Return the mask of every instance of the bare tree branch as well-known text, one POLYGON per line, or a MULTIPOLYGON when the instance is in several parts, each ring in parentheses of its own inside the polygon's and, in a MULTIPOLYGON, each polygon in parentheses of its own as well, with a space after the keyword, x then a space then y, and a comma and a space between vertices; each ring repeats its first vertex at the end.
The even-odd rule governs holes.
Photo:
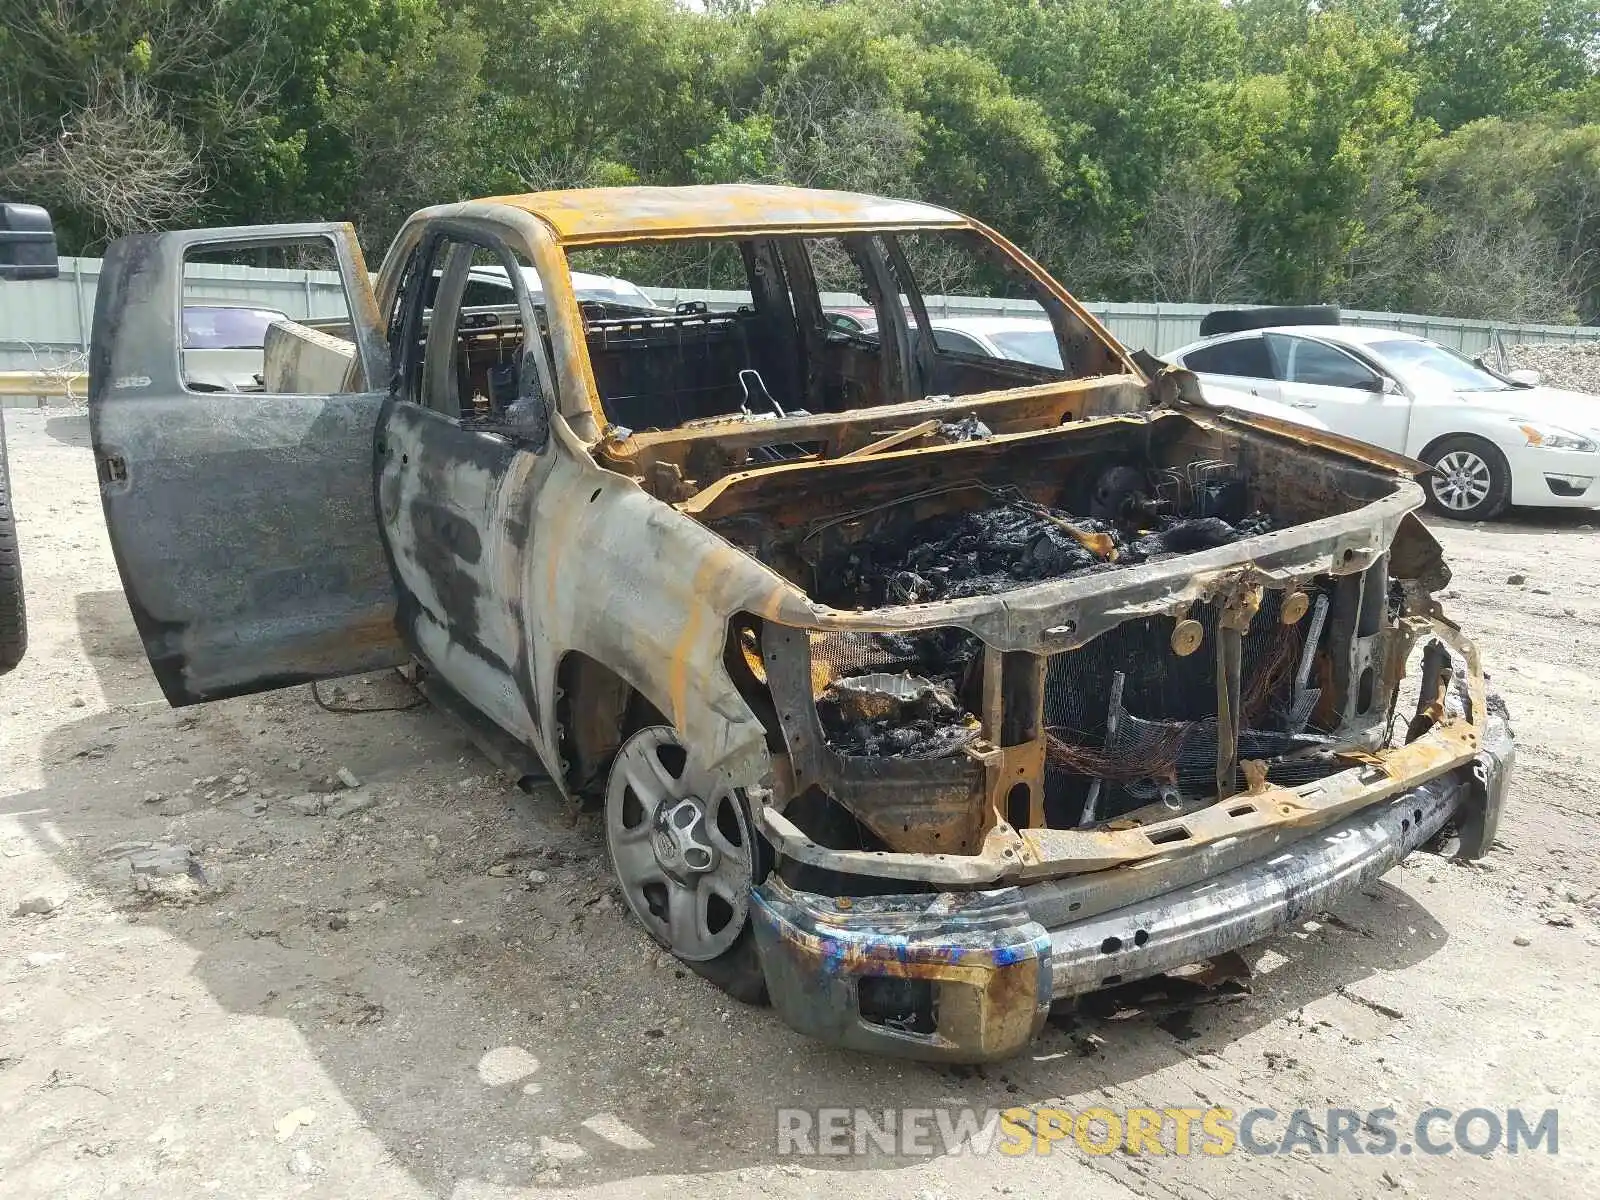
POLYGON ((1241 227, 1234 201, 1192 180, 1178 178, 1167 181, 1151 198, 1148 211, 1120 265, 1113 266, 1133 290, 1158 301, 1213 302, 1246 298, 1254 282, 1254 247, 1241 244, 1241 227))
POLYGON ((73 214, 97 241, 195 216, 204 208, 207 175, 200 165, 246 137, 270 110, 288 66, 269 61, 270 16, 256 16, 253 28, 242 30, 233 0, 45 0, 13 6, 6 20, 5 89, 9 103, 0 107, 0 185, 36 196, 73 214))
POLYGON ((1566 258, 1553 238, 1533 228, 1491 229, 1481 224, 1456 227, 1437 241, 1427 276, 1426 293, 1433 301, 1429 309, 1443 315, 1513 321, 1567 323, 1574 320, 1581 291, 1581 261, 1566 258))
POLYGON ((129 232, 161 228, 197 208, 204 178, 195 149, 161 114, 152 98, 132 83, 106 89, 94 102, 65 115, 54 138, 36 141, 2 174, 20 192, 65 205, 86 215, 98 232, 109 238, 129 232))

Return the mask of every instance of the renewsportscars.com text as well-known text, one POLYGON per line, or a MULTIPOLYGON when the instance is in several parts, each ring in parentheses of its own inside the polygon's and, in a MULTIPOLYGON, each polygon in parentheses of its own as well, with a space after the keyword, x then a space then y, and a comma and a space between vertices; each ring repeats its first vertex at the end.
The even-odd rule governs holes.
POLYGON ((1368 1110, 1337 1107, 1283 1111, 1266 1108, 1186 1107, 1088 1107, 1078 1110, 1041 1106, 1004 1109, 938 1108, 865 1109, 855 1108, 778 1109, 776 1116, 776 1150, 779 1155, 845 1157, 877 1154, 906 1156, 1070 1153, 1150 1155, 1424 1155, 1559 1152, 1559 1112, 1555 1109, 1430 1108, 1408 1116, 1388 1107, 1368 1110))

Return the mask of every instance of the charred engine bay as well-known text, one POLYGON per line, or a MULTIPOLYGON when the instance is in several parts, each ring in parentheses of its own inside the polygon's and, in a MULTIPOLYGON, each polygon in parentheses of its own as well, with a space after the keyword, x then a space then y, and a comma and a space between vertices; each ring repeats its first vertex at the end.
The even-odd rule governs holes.
MULTIPOLYGON (((1047 580, 1114 572, 1143 563, 1172 560, 1357 507, 1393 486, 1375 473, 1275 444, 1228 443, 1174 420, 1155 436, 1092 436, 1088 428, 977 465, 949 460, 945 470, 910 471, 903 458, 878 486, 802 497, 745 505, 711 524, 826 605, 859 610, 994 595, 1047 580)), ((1215 798, 1220 784, 1218 701, 1220 609, 1207 602, 1184 614, 1126 621, 1082 648, 1054 655, 1046 662, 1039 725, 1046 742, 1045 821, 1053 827, 1085 826, 1152 805, 1170 810, 1215 798), (1179 653, 1173 639, 1181 619, 1199 644, 1179 653)), ((828 747, 849 759, 956 759, 979 736, 998 737, 982 727, 984 646, 974 635, 950 627, 911 634, 812 634, 813 696, 828 747)), ((1332 578, 1306 582, 1292 621, 1282 616, 1283 592, 1268 591, 1237 652, 1240 691, 1235 720, 1237 759, 1267 763, 1273 781, 1305 781, 1344 768, 1326 726, 1313 719, 1321 676, 1313 661, 1327 634, 1332 578)))
MULTIPOLYGON (((1086 514, 1027 499, 1017 488, 979 488, 985 506, 904 521, 885 520, 874 538, 830 549, 818 561, 815 598, 836 607, 875 607, 992 594, 1032 582, 1118 568, 1228 544, 1272 529, 1272 517, 1249 509, 1247 488, 1230 464, 1202 460, 1179 472, 1152 475, 1124 465, 1106 469, 1096 483, 1086 514)), ((967 702, 982 647, 977 637, 948 630, 918 635, 879 635, 857 659, 855 669, 830 659, 825 638, 822 653, 827 684, 818 696, 819 715, 831 748, 847 756, 929 758, 953 755, 979 735, 980 725, 967 702)))
POLYGON ((1172 480, 1166 495, 1148 486, 1132 468, 1114 468, 1098 488, 1092 513, 1080 514, 1030 500, 1014 489, 987 489, 993 503, 980 509, 926 518, 863 543, 838 548, 818 563, 815 598, 834 607, 855 608, 916 603, 990 594, 1027 583, 1134 565, 1156 559, 1213 548, 1272 530, 1274 521, 1265 512, 1244 512, 1245 489, 1224 463, 1201 464, 1185 487, 1172 480))

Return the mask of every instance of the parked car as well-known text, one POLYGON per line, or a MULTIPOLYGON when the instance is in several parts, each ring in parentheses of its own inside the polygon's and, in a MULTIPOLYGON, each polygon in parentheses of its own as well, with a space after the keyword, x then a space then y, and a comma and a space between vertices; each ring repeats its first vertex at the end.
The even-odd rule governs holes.
POLYGON ((1023 361, 1058 369, 1062 366, 1059 345, 1050 322, 1042 318, 999 316, 959 316, 931 318, 934 342, 943 351, 1023 361))
POLYGON ((241 305, 209 305, 184 305, 182 312, 182 359, 184 379, 190 390, 224 392, 260 390, 262 385, 263 353, 269 326, 290 319, 280 310, 241 305))
POLYGON ((1298 421, 1314 418, 1325 428, 1423 461, 1433 469, 1423 480, 1430 508, 1463 521, 1494 518, 1510 504, 1553 507, 1600 507, 1600 398, 1543 386, 1534 375, 1502 374, 1423 337, 1391 330, 1335 325, 1263 327, 1204 339, 1173 352, 1167 359, 1195 371, 1208 391, 1218 385, 1286 406, 1298 421))
MULTIPOLYGON (((0 201, 0 281, 11 287, 22 281, 57 278, 59 267, 53 223, 48 212, 40 206, 0 201)), ((20 554, 11 503, 3 416, 0 412, 0 676, 17 667, 26 653, 27 639, 25 600, 20 567, 20 554)))
MULTIPOLYGON (((1025 361, 1059 368, 1061 364, 1059 348, 1049 321, 1039 318, 997 316, 966 316, 930 319, 935 343, 944 352, 1025 361)), ((1312 415, 1294 410, 1269 398, 1252 393, 1247 389, 1208 380, 1204 394, 1210 402, 1278 419, 1294 420, 1314 428, 1326 429, 1327 425, 1312 415)))
POLYGON ((164 694, 177 706, 401 664, 514 775, 548 779, 572 804, 592 803, 624 902, 652 938, 738 998, 770 1001, 797 1030, 850 1047, 929 1059, 980 1061, 1016 1055, 1041 1028, 1053 1001, 1204 960, 1287 927, 1362 887, 1420 846, 1477 858, 1493 843, 1512 755, 1510 727, 1472 647, 1433 599, 1450 581, 1408 461, 1343 439, 1204 405, 1193 374, 1127 351, 1035 264, 967 217, 924 204, 844 193, 734 185, 544 193, 424 209, 403 225, 372 283, 349 225, 323 224, 137 234, 107 249, 91 336, 90 425, 111 541, 139 634, 164 694), (184 389, 172 325, 186 256, 210 247, 312 241, 336 252, 352 316, 344 356, 287 355, 277 391, 218 406, 184 389), (902 243, 974 257, 1033 296, 1056 334, 1059 366, 953 354, 911 336, 929 321, 902 243), (580 305, 571 265, 615 248, 663 263, 648 288, 694 256, 745 271, 749 305, 597 318, 580 305), (812 254, 829 238, 829 262, 849 261, 871 281, 875 334, 857 337, 825 315, 812 254), (516 296, 515 322, 480 323, 466 300, 474 262, 500 261, 516 296), (1393 711, 1409 669, 1416 711, 1393 711))

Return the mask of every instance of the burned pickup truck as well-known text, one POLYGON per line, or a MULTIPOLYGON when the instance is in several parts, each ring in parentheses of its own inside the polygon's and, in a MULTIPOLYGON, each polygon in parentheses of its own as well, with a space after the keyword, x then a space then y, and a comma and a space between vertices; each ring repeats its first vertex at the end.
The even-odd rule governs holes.
POLYGON ((889 1053, 969 1062, 1016 1054, 1039 1029, 1052 1003, 1203 960, 1269 935, 1366 884, 1419 846, 1479 856, 1493 841, 1513 751, 1509 727, 1472 647, 1434 600, 1450 575, 1417 517, 1419 464, 1282 421, 1206 407, 1190 374, 1129 353, 1028 257, 973 220, 922 204, 840 193, 734 186, 561 192, 481 200, 420 211, 402 228, 373 284, 348 226, 312 225, 204 230, 123 238, 107 252, 92 332, 91 425, 108 525, 133 615, 164 694, 177 706, 404 663, 517 774, 546 773, 572 803, 597 803, 621 895, 648 933, 703 975, 823 1040, 889 1053), (269 329, 259 392, 203 393, 184 379, 179 332, 184 302, 219 292, 209 260, 260 264, 270 252, 329 268, 297 277, 327 305, 269 329), (1060 366, 962 353, 930 335, 959 295, 1036 318, 1056 341, 1060 366))

